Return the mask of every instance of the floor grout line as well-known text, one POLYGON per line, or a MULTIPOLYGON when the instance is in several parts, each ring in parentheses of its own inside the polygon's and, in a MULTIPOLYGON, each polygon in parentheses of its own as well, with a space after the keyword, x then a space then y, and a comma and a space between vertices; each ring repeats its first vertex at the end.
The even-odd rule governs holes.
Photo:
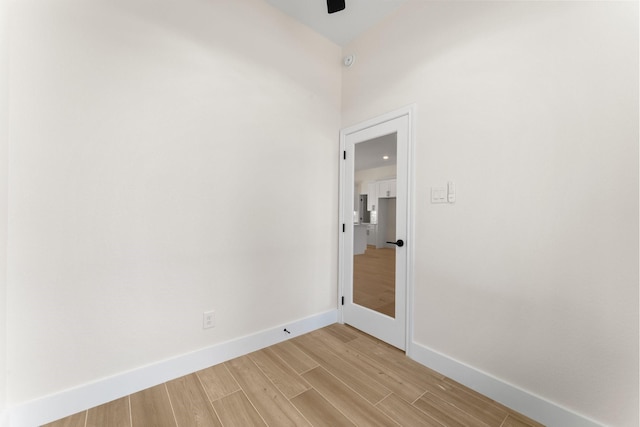
POLYGON ((338 377, 334 374, 327 368, 321 365, 320 367, 324 370, 330 375, 343 384, 353 392, 359 397, 367 404, 376 409, 374 404, 372 403, 361 394, 350 386, 349 384, 338 377))
POLYGON ((198 373, 199 372, 194 373, 202 390, 205 394, 208 403, 213 410, 220 423, 220 424, 224 426, 224 424, 213 404, 213 401, 209 395, 209 394, 206 389, 198 373))
MULTIPOLYGON (((329 348, 328 350, 331 355, 339 359, 348 366, 355 366, 350 362, 340 353, 336 352, 329 348)), ((381 387, 389 391, 389 393, 393 393, 393 391, 388 389, 385 385, 381 383, 374 378, 369 378, 381 387)), ((366 398, 359 393, 355 392, 372 405, 376 405, 371 402, 366 398)), ((346 384, 349 388, 355 391, 352 387, 347 384, 346 382, 334 375, 337 378, 342 382, 346 384)), ((331 369, 327 367, 322 367, 326 370, 331 373, 331 369)), ((312 355, 306 354, 310 357, 312 355)))
MULTIPOLYGON (((312 389, 316 391, 325 401, 339 413, 342 414, 342 415, 356 426, 357 426, 357 423, 348 416, 348 414, 344 413, 341 409, 337 408, 325 395, 314 387, 312 385, 312 389)), ((322 366, 317 366, 319 367, 313 368, 315 369, 322 366)))
POLYGON ((311 390, 314 388, 312 387, 311 387, 307 389, 302 391, 295 395, 289 398, 286 399, 290 401, 292 400, 311 390))
POLYGON ((131 395, 128 395, 127 398, 129 411, 129 415, 130 427, 133 427, 132 414, 131 399, 131 395))
MULTIPOLYGON (((224 362, 225 366, 240 388, 240 390, 244 395, 248 402, 249 402, 256 412, 267 426, 269 426, 269 425, 254 403, 249 397, 244 389, 229 367, 227 365, 228 362, 224 362)), ((251 358, 249 357, 250 361, 255 364, 251 358)), ((249 356, 247 355, 243 356, 240 357, 242 357, 249 356)))
POLYGON ((163 385, 166 393, 169 400, 170 405, 174 420, 174 423, 176 427, 180 427, 178 424, 177 419, 173 405, 170 394, 168 390, 167 384, 166 381, 163 385))
MULTIPOLYGON (((251 353, 247 355, 249 359, 272 385, 275 389, 279 391, 281 394, 291 405, 304 419, 308 421, 307 419, 293 403, 291 403, 291 399, 287 397, 283 391, 274 382, 253 358, 252 358, 251 353)), ((307 391, 306 389, 302 392, 297 394, 297 396, 307 391)), ((279 358, 278 354, 274 354, 275 356, 279 358)), ((311 425, 311 422, 308 423, 311 425)), ((285 364, 287 363, 283 361, 285 364)), ((263 350, 258 350, 261 351, 263 350)))
POLYGON ((446 424, 445 424, 439 420, 434 417, 433 416, 433 415, 426 411, 412 404, 411 405, 412 407, 423 413, 429 417, 435 422, 444 427, 446 427, 446 424))
MULTIPOLYGON (((334 377, 339 381, 346 385, 349 389, 353 390, 349 385, 345 383, 334 375, 325 367, 317 360, 311 355, 305 351, 302 347, 294 343, 299 350, 318 364, 319 365, 304 372, 307 373, 314 369, 320 368, 324 370, 334 377)), ((348 415, 331 403, 332 402, 311 384, 312 389, 313 389, 329 404, 337 411, 350 421, 357 426, 357 423, 348 416, 348 415)), ((370 402, 354 390, 354 392, 366 402, 370 404, 370 402)), ((302 377, 303 374, 298 374, 302 377)))
POLYGON ((375 403, 373 403, 373 406, 377 407, 377 405, 389 397, 394 394, 393 391, 390 391, 388 394, 383 397, 378 401, 375 403))

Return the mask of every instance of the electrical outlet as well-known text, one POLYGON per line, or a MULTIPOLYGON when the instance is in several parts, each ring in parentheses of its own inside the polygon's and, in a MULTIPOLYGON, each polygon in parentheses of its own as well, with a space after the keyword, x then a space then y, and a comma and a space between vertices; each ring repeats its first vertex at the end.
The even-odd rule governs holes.
POLYGON ((208 311, 203 313, 203 329, 206 329, 215 327, 215 311, 208 311))

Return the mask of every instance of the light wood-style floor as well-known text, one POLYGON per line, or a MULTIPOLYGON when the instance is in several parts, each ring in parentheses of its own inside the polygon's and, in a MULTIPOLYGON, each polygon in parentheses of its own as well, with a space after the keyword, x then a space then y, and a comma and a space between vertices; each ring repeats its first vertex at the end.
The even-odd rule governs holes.
POLYGON ((376 249, 376 246, 367 246, 364 254, 354 255, 353 299, 356 304, 369 308, 391 317, 395 317, 395 249, 385 248, 376 249))
POLYGON ((418 426, 537 427, 541 425, 411 360, 398 350, 346 325, 336 324, 180 378, 52 423, 45 427, 149 427, 248 426, 418 426))

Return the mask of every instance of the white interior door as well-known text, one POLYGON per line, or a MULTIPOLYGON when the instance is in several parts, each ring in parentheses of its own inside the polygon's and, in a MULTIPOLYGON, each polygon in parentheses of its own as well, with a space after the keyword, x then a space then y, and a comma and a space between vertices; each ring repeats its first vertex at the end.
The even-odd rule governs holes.
POLYGON ((341 132, 341 143, 343 154, 341 173, 341 219, 343 226, 340 241, 340 285, 342 292, 342 321, 347 323, 396 347, 405 350, 407 339, 408 252, 411 246, 409 241, 409 167, 410 123, 409 112, 384 116, 346 129, 341 132), (368 203, 360 203, 363 194, 367 195, 368 203), (375 239, 370 238, 371 231, 377 235, 375 239))

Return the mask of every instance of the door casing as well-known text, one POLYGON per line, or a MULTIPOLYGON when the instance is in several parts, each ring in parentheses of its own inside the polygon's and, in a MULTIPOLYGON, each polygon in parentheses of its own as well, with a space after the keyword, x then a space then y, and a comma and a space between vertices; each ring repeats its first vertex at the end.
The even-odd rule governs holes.
POLYGON ((412 352, 413 322, 414 274, 414 237, 415 233, 414 214, 415 182, 414 152, 415 138, 415 111, 417 107, 413 104, 390 112, 342 129, 340 133, 340 184, 339 195, 340 199, 339 220, 339 267, 338 294, 339 320, 344 324, 344 308, 343 301, 347 279, 346 274, 351 274, 345 267, 347 256, 352 253, 346 246, 347 242, 345 230, 347 225, 352 226, 353 218, 346 215, 345 203, 346 183, 346 169, 343 155, 346 151, 346 139, 347 135, 380 125, 389 121, 406 116, 407 148, 408 159, 407 164, 407 170, 406 243, 406 253, 405 330, 405 353, 410 356, 412 352))

